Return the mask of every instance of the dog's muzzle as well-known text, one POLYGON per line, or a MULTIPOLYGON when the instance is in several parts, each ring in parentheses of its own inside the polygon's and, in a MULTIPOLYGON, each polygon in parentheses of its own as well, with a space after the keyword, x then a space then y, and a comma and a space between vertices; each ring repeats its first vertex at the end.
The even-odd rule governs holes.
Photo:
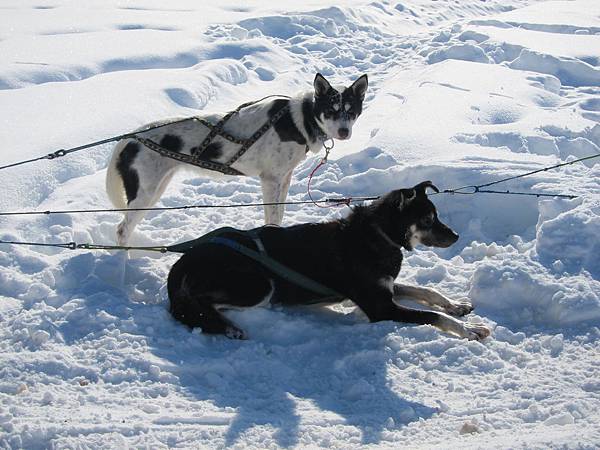
POLYGON ((348 139, 350 136, 350 130, 347 128, 339 128, 337 134, 338 132, 338 138, 342 140, 348 139))
POLYGON ((444 233, 436 236, 436 241, 435 246, 442 248, 446 248, 451 246, 453 244, 459 239, 459 235, 448 228, 444 233))

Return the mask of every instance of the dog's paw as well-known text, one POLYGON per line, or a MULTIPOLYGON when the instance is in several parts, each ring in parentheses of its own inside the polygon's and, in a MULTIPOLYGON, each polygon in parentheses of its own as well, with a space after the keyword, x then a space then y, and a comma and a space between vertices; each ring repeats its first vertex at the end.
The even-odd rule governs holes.
POLYGON ((238 328, 233 326, 228 326, 226 329, 225 334, 227 337, 231 339, 246 340, 247 338, 244 332, 238 328))
POLYGON ((459 300, 450 302, 450 305, 446 307, 446 312, 453 316, 461 317, 466 315, 472 312, 474 308, 472 304, 467 300, 459 300))
POLYGON ((476 340, 480 341, 486 338, 491 334, 491 330, 482 324, 468 323, 464 324, 465 332, 465 336, 469 340, 476 340))

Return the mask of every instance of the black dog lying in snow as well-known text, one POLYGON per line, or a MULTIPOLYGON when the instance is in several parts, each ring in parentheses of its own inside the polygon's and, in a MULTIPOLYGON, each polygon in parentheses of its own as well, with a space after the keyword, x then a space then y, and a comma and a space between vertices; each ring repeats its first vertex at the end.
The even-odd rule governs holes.
POLYGON ((402 260, 402 247, 409 251, 419 243, 427 246, 448 247, 458 240, 458 235, 438 219, 435 207, 425 194, 428 187, 438 191, 428 180, 412 188, 392 191, 370 205, 356 207, 347 218, 323 223, 297 225, 290 227, 265 226, 251 231, 226 230, 216 241, 208 240, 188 250, 173 266, 168 276, 168 292, 170 300, 170 311, 175 318, 190 327, 201 327, 204 333, 224 334, 231 338, 245 339, 245 334, 217 310, 224 308, 238 308, 251 307, 267 303, 296 304, 336 303, 349 299, 356 303, 372 322, 387 320, 433 325, 442 330, 469 339, 483 339, 491 333, 483 326, 462 322, 448 315, 463 316, 472 311, 471 303, 452 301, 431 289, 393 283, 399 273, 402 260), (306 285, 301 286, 236 249, 240 244, 258 254, 264 251, 270 258, 334 292, 326 299, 306 285), (446 313, 411 309, 395 304, 402 297, 408 297, 446 313))

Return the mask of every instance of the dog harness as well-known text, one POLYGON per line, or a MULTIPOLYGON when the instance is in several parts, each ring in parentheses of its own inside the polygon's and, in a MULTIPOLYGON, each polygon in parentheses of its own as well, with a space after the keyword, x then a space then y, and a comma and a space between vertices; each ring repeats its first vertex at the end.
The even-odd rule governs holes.
MULTIPOLYGON (((234 163, 276 123, 290 110, 289 103, 281 108, 254 133, 247 139, 238 138, 225 131, 224 127, 230 118, 246 107, 251 106, 271 97, 291 98, 286 96, 273 95, 265 97, 259 100, 244 103, 228 113, 215 124, 196 116, 175 121, 160 126, 189 121, 195 121, 207 127, 210 131, 193 155, 184 154, 168 149, 149 139, 138 135, 157 127, 152 127, 135 133, 128 137, 163 156, 206 169, 217 171, 229 175, 245 175, 230 166, 234 163), (242 146, 227 162, 223 163, 202 159, 202 155, 217 135, 233 143, 242 146)), ((307 142, 306 153, 310 150, 307 142)))
POLYGON ((224 227, 213 231, 197 239, 169 246, 167 250, 172 252, 185 253, 199 245, 211 243, 227 246, 237 252, 254 260, 285 280, 302 288, 314 292, 320 296, 319 302, 326 302, 345 298, 345 296, 330 288, 282 264, 268 255, 262 242, 259 235, 259 230, 263 227, 242 232, 230 227, 224 227), (235 240, 224 237, 222 235, 231 233, 250 236, 257 245, 258 251, 251 249, 235 240))

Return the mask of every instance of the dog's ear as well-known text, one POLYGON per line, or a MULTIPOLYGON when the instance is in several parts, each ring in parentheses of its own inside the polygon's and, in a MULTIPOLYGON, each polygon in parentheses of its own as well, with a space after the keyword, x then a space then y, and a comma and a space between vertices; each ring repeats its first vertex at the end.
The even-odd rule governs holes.
POLYGON ((414 200, 417 194, 414 189, 403 189, 398 191, 397 190, 398 194, 396 198, 396 205, 398 209, 402 209, 406 206, 413 200, 414 200))
POLYGON ((365 98, 364 97, 368 87, 368 78, 367 74, 364 74, 356 80, 352 85, 351 88, 356 96, 360 98, 361 100, 365 98))
POLYGON ((328 81, 319 73, 317 73, 314 80, 313 84, 316 96, 325 96, 330 89, 332 89, 332 87, 328 81))
POLYGON ((426 194, 426 190, 427 188, 431 188, 433 190, 437 193, 439 193, 440 192, 438 188, 430 181, 425 181, 416 185, 413 189, 420 195, 424 195, 426 194))

